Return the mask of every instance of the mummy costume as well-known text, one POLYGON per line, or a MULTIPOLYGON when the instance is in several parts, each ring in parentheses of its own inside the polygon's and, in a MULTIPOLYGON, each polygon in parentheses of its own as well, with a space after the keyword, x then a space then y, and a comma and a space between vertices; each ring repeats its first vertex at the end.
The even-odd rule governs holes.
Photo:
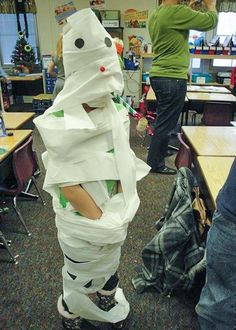
POLYGON ((150 168, 143 162, 136 158, 129 145, 129 119, 127 111, 122 105, 115 105, 112 100, 111 93, 121 93, 123 89, 123 79, 114 43, 111 37, 102 26, 93 12, 89 9, 84 9, 74 14, 68 18, 68 22, 63 31, 63 56, 66 81, 63 89, 57 96, 52 107, 34 121, 41 135, 47 150, 43 155, 43 160, 46 170, 44 189, 52 195, 59 243, 64 255, 64 266, 62 270, 63 280, 63 295, 59 298, 58 305, 59 313, 68 318, 74 318, 80 316, 86 319, 115 323, 125 319, 129 312, 129 305, 121 289, 116 286, 112 289, 106 285, 115 278, 119 263, 121 247, 126 237, 128 224, 133 218, 139 206, 139 200, 136 189, 136 182, 146 175, 150 168), (76 212, 60 191, 59 187, 80 184, 90 195, 102 211, 102 218, 93 221, 76 212), (115 294, 115 306, 108 311, 98 306, 89 298, 89 294, 105 291, 115 294), (96 109, 87 113, 83 107, 83 102, 96 109), (122 188, 122 193, 118 193, 116 189, 117 180, 121 182, 122 188))

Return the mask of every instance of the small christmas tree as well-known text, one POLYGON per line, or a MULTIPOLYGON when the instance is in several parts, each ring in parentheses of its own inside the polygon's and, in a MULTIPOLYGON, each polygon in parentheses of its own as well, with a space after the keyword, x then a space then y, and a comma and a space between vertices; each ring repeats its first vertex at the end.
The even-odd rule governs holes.
POLYGON ((11 56, 11 62, 14 63, 15 67, 23 69, 23 68, 27 68, 30 70, 32 70, 34 63, 35 65, 36 59, 34 51, 25 38, 24 32, 19 32, 19 37, 17 41, 16 42, 15 48, 11 56))

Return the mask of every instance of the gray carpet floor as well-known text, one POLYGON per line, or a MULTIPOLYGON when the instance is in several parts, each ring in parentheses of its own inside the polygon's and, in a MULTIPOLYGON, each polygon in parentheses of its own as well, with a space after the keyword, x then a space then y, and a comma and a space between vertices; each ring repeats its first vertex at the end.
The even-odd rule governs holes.
MULTIPOLYGON (((12 250, 19 255, 19 263, 15 265, 8 262, 8 256, 5 250, 0 249, 0 295, 1 299, 0 308, 0 329, 9 330, 26 330, 30 329, 39 330, 45 330, 62 329, 61 321, 56 308, 56 301, 62 290, 61 271, 63 259, 57 240, 50 195, 43 191, 43 196, 46 202, 46 206, 42 206, 39 201, 20 201, 19 206, 32 234, 31 238, 24 234, 23 229, 12 209, 0 222, 0 228, 8 239, 12 239, 12 250)), ((129 228, 127 239, 122 250, 121 264, 119 269, 120 283, 131 306, 131 314, 128 329, 133 330, 147 329, 168 330, 193 330, 198 329, 197 320, 194 310, 199 294, 200 289, 196 288, 190 292, 179 292, 174 294, 170 298, 163 296, 152 290, 139 295, 133 289, 131 279, 136 274, 135 267, 141 264, 141 252, 146 243, 155 235, 156 231, 154 227, 155 221, 162 216, 174 178, 173 176, 150 174, 137 184, 141 202, 140 207, 134 219, 129 228)), ((142 146, 142 140, 136 133, 134 127, 135 123, 132 118, 131 145, 137 156, 146 161, 147 152, 146 147, 147 141, 142 146)), ((34 133, 34 145, 39 156, 44 149, 40 136, 35 128, 34 133)), ((41 188, 45 174, 41 163, 42 174, 36 180, 41 188)), ((167 158, 167 164, 174 166, 174 156, 167 158)), ((109 329, 109 325, 101 324, 100 329, 109 329)))

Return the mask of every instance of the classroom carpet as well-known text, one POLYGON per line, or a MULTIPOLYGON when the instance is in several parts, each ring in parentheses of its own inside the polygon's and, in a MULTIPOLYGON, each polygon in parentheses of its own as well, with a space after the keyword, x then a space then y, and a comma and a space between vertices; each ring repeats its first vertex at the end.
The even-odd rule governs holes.
MULTIPOLYGON (((61 320, 56 307, 56 303, 62 289, 61 269, 63 265, 63 257, 58 244, 53 212, 51 204, 51 197, 43 190, 43 196, 47 204, 43 207, 40 201, 19 201, 19 205, 28 227, 32 233, 31 238, 25 234, 21 225, 12 208, 9 213, 1 219, 0 228, 8 239, 12 239, 12 249, 15 254, 19 254, 18 264, 12 264, 8 262, 9 258, 7 253, 4 249, 0 249, 0 329, 7 330, 57 330, 62 329, 61 320)), ((119 271, 120 283, 130 304, 131 312, 127 329, 134 330, 193 330, 198 329, 197 319, 194 308, 198 300, 201 287, 201 280, 191 292, 182 291, 173 293, 170 297, 163 296, 153 289, 139 295, 134 291, 131 280, 136 274, 136 267, 142 264, 141 255, 142 248, 152 239, 156 232, 155 223, 163 214, 165 206, 169 197, 172 184, 175 177, 157 174, 150 174, 137 184, 141 202, 138 212, 129 227, 127 238, 123 247, 119 271)), ((146 161, 148 138, 143 142, 143 138, 137 135, 135 128, 136 122, 131 118, 131 146, 137 156, 146 161)), ((41 139, 36 129, 33 130, 34 146, 39 156, 45 150, 41 139)), ((41 174, 37 179, 38 186, 42 187, 45 174, 42 164, 40 160, 41 174)), ((166 159, 167 165, 174 166, 174 155, 166 159)), ((100 330, 107 330, 112 327, 107 324, 99 324, 100 330)), ((33 187, 31 193, 35 192, 33 187)))

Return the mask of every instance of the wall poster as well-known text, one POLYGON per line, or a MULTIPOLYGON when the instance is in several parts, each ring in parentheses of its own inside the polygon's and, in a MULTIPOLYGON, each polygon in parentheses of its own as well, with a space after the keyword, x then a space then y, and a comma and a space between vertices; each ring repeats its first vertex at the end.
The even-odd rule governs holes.
POLYGON ((54 11, 55 13, 55 17, 58 24, 61 25, 65 23, 67 18, 71 15, 76 12, 76 8, 75 7, 73 1, 71 1, 67 3, 56 7, 54 11))
POLYGON ((124 17, 125 27, 130 28, 146 28, 148 17, 148 10, 140 11, 135 10, 137 9, 129 9, 124 12, 124 17))
POLYGON ((105 10, 106 9, 105 0, 91 0, 90 2, 89 0, 90 6, 93 9, 101 10, 105 10))

